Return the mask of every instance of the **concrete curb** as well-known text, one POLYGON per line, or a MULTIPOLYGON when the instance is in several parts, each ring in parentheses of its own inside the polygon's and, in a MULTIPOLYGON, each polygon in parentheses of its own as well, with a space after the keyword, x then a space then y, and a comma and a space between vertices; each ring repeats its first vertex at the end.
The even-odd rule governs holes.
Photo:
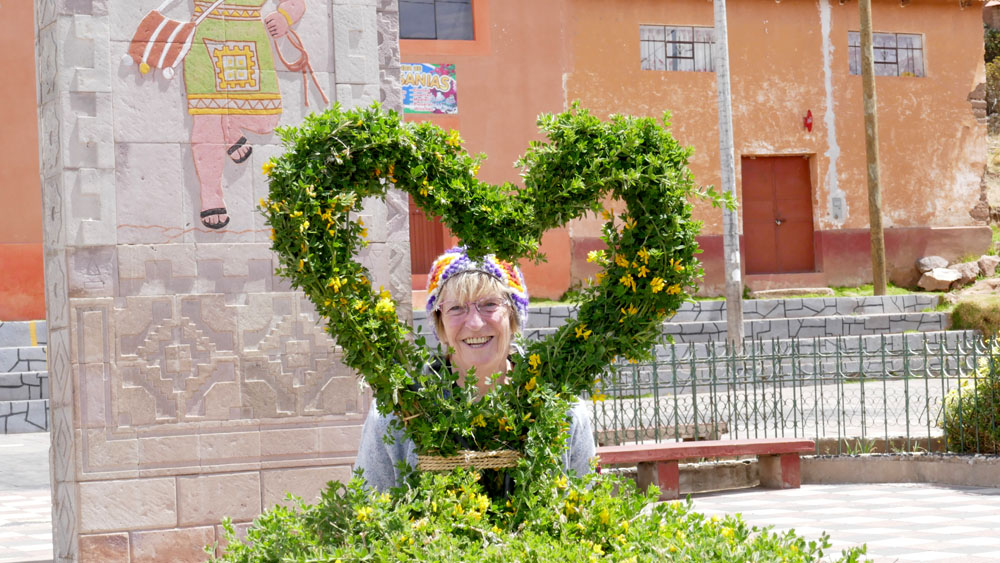
POLYGON ((915 453, 911 454, 868 454, 853 456, 812 456, 801 458, 802 484, 830 484, 917 483, 961 486, 1000 487, 1000 456, 932 454, 915 453))

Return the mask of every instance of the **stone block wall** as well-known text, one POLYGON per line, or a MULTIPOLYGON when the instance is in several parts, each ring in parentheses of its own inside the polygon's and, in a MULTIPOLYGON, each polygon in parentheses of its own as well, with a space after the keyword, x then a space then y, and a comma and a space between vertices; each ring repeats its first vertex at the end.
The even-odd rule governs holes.
MULTIPOLYGON (((51 411, 54 561, 203 561, 202 547, 221 538, 218 524, 224 516, 244 523, 291 492, 311 499, 330 480, 348 478, 371 395, 341 363, 337 345, 323 332, 311 303, 274 274, 276 260, 270 250, 269 229, 254 206, 268 191, 260 165, 281 150, 274 126, 298 124, 306 113, 323 109, 323 94, 347 107, 378 101, 400 110, 397 10, 395 0, 271 0, 223 2, 200 23, 182 63, 165 73, 170 45, 162 41, 149 42, 148 71, 129 55, 130 41, 162 0, 36 0, 36 41, 51 411), (307 50, 315 78, 284 68, 262 24, 271 16, 290 23, 307 50)), ((410 283, 406 194, 393 193, 384 201, 368 201, 361 214, 370 226, 370 246, 360 258, 371 270, 374 284, 388 286, 408 317, 410 283)), ((177 0, 165 4, 162 15, 182 23, 192 21, 214 4, 205 0, 177 0)), ((300 57, 285 38, 275 42, 286 60, 300 57)))

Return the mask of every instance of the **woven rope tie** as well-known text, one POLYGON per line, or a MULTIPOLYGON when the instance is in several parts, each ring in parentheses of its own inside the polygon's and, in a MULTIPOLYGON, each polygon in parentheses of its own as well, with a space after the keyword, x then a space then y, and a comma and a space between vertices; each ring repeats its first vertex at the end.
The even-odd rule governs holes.
POLYGON ((499 469, 515 467, 521 457, 521 453, 511 450, 481 451, 461 450, 457 455, 448 457, 432 456, 418 456, 418 469, 422 471, 450 471, 460 467, 478 469, 499 469))
POLYGON ((274 39, 274 50, 283 65, 289 70, 293 72, 302 72, 305 104, 308 108, 308 83, 307 76, 311 77, 313 82, 318 90, 324 101, 325 105, 329 105, 329 100, 316 78, 315 74, 309 61, 309 56, 299 35, 293 30, 289 28, 286 38, 293 48, 300 52, 300 59, 290 62, 284 57, 278 45, 277 39, 274 39))

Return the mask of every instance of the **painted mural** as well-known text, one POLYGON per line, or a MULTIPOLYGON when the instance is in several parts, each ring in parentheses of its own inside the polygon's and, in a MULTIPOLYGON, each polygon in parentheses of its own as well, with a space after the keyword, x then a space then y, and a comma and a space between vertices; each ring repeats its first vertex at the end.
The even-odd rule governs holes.
POLYGON ((213 230, 225 229, 231 219, 225 200, 223 174, 228 160, 237 165, 246 163, 254 151, 245 134, 271 135, 282 114, 282 97, 278 81, 276 58, 286 70, 303 73, 305 102, 308 106, 308 75, 327 105, 329 101, 313 72, 305 46, 294 28, 306 12, 306 0, 193 0, 190 21, 182 21, 166 17, 163 12, 181 0, 165 0, 158 8, 146 14, 138 26, 127 52, 143 76, 158 71, 166 78, 173 79, 178 65, 183 65, 184 92, 191 121, 190 142, 194 165, 200 187, 200 208, 197 218, 203 226, 213 230), (284 40, 287 51, 298 51, 298 58, 289 62, 281 51, 279 40, 284 40), (273 11, 264 10, 268 3, 274 3, 273 11))

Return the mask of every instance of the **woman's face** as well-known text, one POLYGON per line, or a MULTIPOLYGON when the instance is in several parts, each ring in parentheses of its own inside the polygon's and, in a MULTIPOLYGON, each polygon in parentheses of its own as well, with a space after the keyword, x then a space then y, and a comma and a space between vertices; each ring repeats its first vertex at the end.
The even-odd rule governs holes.
POLYGON ((442 289, 440 311, 444 332, 442 340, 446 345, 454 350, 450 358, 454 366, 463 374, 474 367, 481 386, 488 381, 489 375, 506 372, 506 360, 509 353, 512 336, 509 303, 505 296, 490 292, 478 295, 467 302, 461 302, 447 292, 447 288, 442 289))

